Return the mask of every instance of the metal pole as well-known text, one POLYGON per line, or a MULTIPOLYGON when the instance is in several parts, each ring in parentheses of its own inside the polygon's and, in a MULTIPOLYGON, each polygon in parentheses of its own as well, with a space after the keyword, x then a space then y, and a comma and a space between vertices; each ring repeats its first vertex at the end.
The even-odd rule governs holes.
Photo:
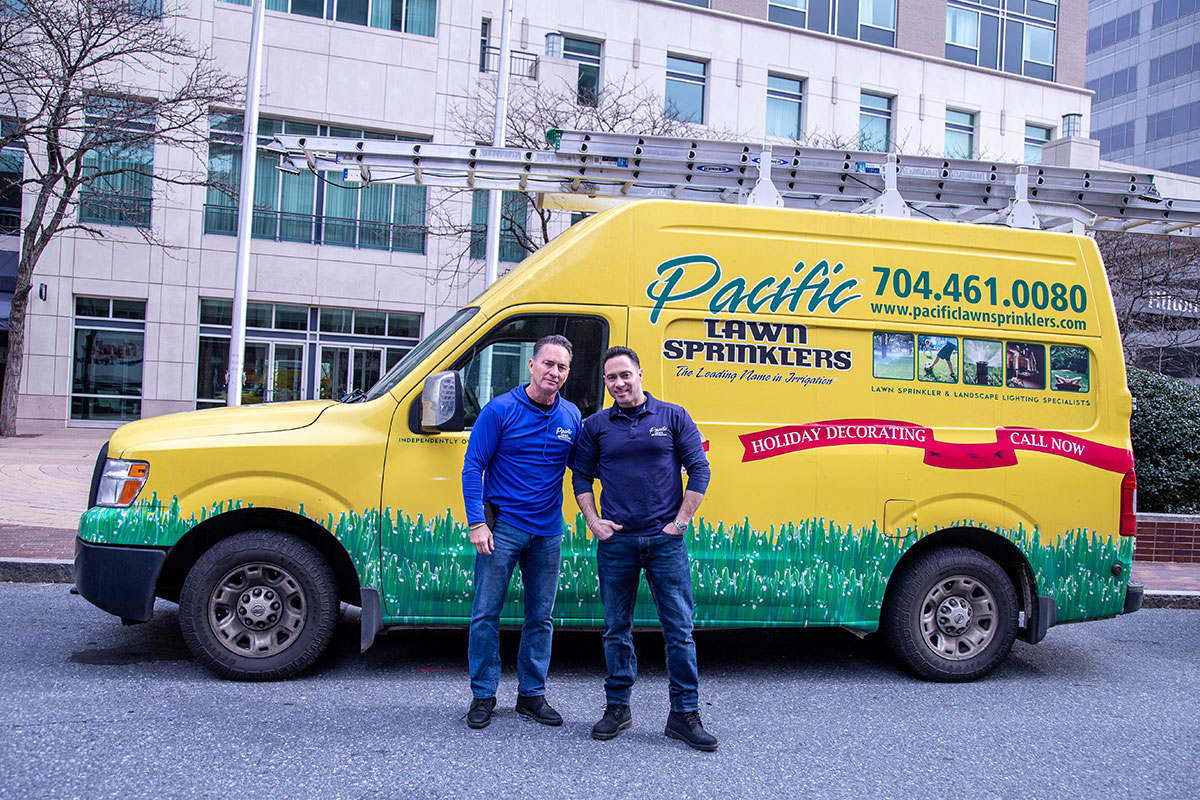
POLYGON ((243 380, 248 283, 255 174, 261 74, 262 30, 265 0, 253 0, 251 37, 250 42, 242 146, 241 176, 238 207, 237 248, 231 334, 227 380, 227 406, 240 406, 243 380))
MULTIPOLYGON (((512 7, 512 0, 501 0, 502 6, 501 14, 502 18, 497 84, 496 101, 492 142, 495 147, 502 148, 506 143, 506 119, 511 60, 510 51, 510 34, 512 7)), ((498 275, 499 245, 503 191, 494 189, 489 191, 488 215, 486 237, 486 257, 485 288, 494 283, 498 275)))

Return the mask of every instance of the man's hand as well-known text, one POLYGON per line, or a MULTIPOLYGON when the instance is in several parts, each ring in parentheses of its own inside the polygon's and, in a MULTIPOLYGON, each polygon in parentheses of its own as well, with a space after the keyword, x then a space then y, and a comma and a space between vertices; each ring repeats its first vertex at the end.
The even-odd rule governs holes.
POLYGON ((663 526, 662 533, 679 538, 685 534, 679 530, 674 521, 670 521, 663 526))
POLYGON ((469 530, 469 535, 470 541, 479 554, 492 555, 494 548, 493 534, 485 522, 471 527, 469 530))
POLYGON ((588 527, 600 541, 605 541, 612 537, 615 531, 623 529, 623 526, 608 520, 597 518, 588 524, 588 527))

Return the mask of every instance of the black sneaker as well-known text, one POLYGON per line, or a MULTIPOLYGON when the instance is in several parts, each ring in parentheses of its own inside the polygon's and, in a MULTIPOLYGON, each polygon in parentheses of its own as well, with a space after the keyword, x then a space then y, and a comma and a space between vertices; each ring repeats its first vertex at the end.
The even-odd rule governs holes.
POLYGON ((494 697, 473 699, 467 714, 467 722, 469 727, 473 729, 481 729, 487 727, 490 723, 492 717, 492 713, 496 702, 494 697))
POLYGON ((703 728, 698 711, 682 712, 670 711, 664 733, 667 737, 683 741, 693 748, 704 751, 714 751, 718 749, 717 739, 703 728))
POLYGON ((563 722, 562 716, 548 704, 542 695, 536 696, 518 696, 515 708, 516 713, 523 718, 532 720, 548 726, 560 726, 563 722))
POLYGON ((622 731, 631 727, 632 723, 631 712, 628 705, 607 704, 603 716, 592 728, 591 737, 597 740, 609 740, 614 738, 622 731))

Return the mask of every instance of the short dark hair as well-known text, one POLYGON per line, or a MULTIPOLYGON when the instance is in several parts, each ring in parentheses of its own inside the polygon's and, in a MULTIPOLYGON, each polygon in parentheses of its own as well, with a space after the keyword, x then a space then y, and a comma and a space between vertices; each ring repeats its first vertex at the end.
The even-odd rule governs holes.
POLYGON ((533 354, 533 358, 537 358, 543 348, 547 345, 556 345, 565 348, 568 353, 569 358, 573 358, 573 347, 570 341, 564 336, 557 334, 551 334, 540 338, 535 344, 533 354))
POLYGON ((626 356, 631 359, 635 367, 640 368, 640 361, 636 352, 632 349, 626 346, 615 346, 609 348, 603 355, 601 364, 603 372, 609 360, 616 357, 626 356))

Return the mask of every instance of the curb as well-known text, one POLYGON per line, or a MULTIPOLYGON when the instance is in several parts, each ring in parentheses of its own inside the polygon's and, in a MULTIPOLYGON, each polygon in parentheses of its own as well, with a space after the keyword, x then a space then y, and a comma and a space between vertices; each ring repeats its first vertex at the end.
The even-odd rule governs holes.
POLYGON ((0 558, 0 581, 9 582, 54 583, 74 583, 74 561, 69 559, 13 558, 0 558))
POLYGON ((1143 603, 1143 608, 1190 609, 1200 609, 1200 592, 1192 592, 1162 590, 1158 591, 1145 591, 1143 603))

